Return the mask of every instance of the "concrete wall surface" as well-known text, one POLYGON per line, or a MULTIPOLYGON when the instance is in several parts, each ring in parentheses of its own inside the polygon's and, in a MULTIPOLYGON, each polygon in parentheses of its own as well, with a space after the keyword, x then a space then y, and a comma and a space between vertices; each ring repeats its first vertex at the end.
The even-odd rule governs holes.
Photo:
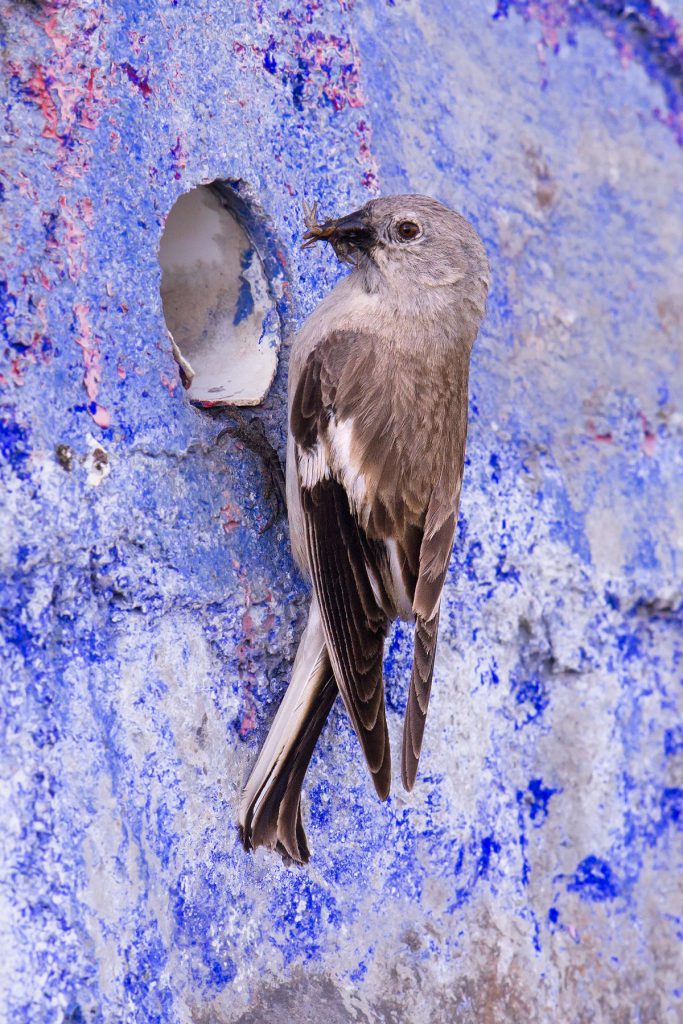
MULTIPOLYGON (((683 531, 683 2, 581 0, 0 0, 3 65, 0 440, 2 589, 0 1019, 17 1024, 247 1024, 322 1021, 332 1024, 675 1024, 683 1019, 683 660, 681 538, 683 531), (306 780, 304 811, 313 859, 301 870, 264 851, 244 853, 235 828, 238 795, 285 686, 307 608, 307 589, 292 561, 285 520, 260 535, 270 510, 259 461, 236 439, 216 441, 223 415, 193 407, 182 386, 163 319, 158 248, 166 216, 181 193, 217 179, 231 181, 251 214, 286 339, 343 271, 330 251, 300 251, 303 201, 318 200, 322 214, 348 212, 378 193, 425 191, 465 213, 484 238, 493 266, 488 315, 473 355, 468 455, 459 527, 447 587, 432 703, 417 786, 378 803, 342 706, 334 707, 306 780)), ((395 627, 387 647, 386 679, 392 749, 398 751, 412 646, 409 629, 395 627)), ((272 442, 284 452, 287 342, 260 415, 272 442)))

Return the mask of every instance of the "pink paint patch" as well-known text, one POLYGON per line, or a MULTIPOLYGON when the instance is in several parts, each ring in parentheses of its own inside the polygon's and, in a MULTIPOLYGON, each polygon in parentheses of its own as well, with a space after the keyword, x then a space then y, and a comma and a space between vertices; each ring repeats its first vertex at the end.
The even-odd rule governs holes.
POLYGON ((67 51, 72 40, 70 35, 66 32, 60 30, 59 23, 61 12, 57 11, 43 23, 44 31, 51 41, 54 49, 58 56, 63 57, 67 51))
POLYGON ((30 199, 34 202, 38 203, 39 196, 36 188, 23 171, 20 171, 17 176, 15 184, 20 194, 21 195, 30 199))
POLYGON ((152 89, 148 81, 148 73, 144 73, 127 62, 125 62, 119 65, 121 69, 126 75, 129 80, 134 86, 138 88, 146 101, 152 93, 152 89))
MULTIPOLYGON (((74 130, 77 126, 91 130, 97 126, 99 115, 96 107, 104 92, 104 82, 96 79, 104 74, 93 66, 93 57, 99 42, 96 30, 102 18, 101 11, 93 10, 86 17, 84 22, 69 27, 68 21, 69 11, 66 5, 43 22, 43 28, 49 40, 44 64, 32 64, 31 76, 26 83, 27 89, 41 111, 45 123, 42 132, 43 137, 55 140, 58 144, 58 154, 53 166, 61 181, 81 174, 87 166, 90 149, 82 146, 82 141, 74 130)), ((15 72, 21 78, 21 69, 16 67, 15 72)))
POLYGON ((174 178, 179 181, 186 166, 187 160, 187 155, 182 146, 180 136, 177 136, 176 145, 170 149, 171 161, 171 166, 174 172, 174 178))
POLYGON ((223 528, 226 533, 230 533, 241 525, 242 521, 240 511, 238 507, 228 500, 225 505, 221 508, 220 512, 223 528))
POLYGON ((81 104, 78 121, 81 126, 87 129, 92 130, 96 128, 99 119, 95 107, 96 102, 99 101, 104 91, 104 86, 95 82, 95 71, 92 69, 86 87, 85 96, 81 104))
POLYGON ((256 726, 256 716, 255 709, 252 704, 246 711, 242 719, 239 730, 239 734, 241 738, 245 738, 256 726))
POLYGON ((108 428, 111 424, 111 416, 108 410, 96 403, 92 403, 93 409, 90 405, 88 410, 91 414, 95 423, 99 426, 104 429, 108 428))
POLYGON ((94 210, 92 200, 88 197, 84 197, 77 202, 77 208, 82 220, 90 230, 94 225, 94 210))
POLYGON ((173 396, 178 386, 178 380, 173 378, 168 377, 163 371, 160 374, 160 379, 162 384, 167 390, 171 396, 173 396))
POLYGON ((76 342, 82 350, 85 369, 83 381, 89 400, 87 408, 95 423, 102 428, 108 428, 111 423, 110 412, 96 401, 102 377, 100 343, 100 339, 93 334, 89 321, 89 306, 85 303, 77 303, 74 307, 74 313, 76 320, 76 342))
POLYGON ((25 382, 22 375, 22 366, 19 357, 15 357, 10 364, 10 376, 15 385, 19 386, 23 386, 25 382))
MULTIPOLYGON (((41 142, 40 151, 57 184, 58 205, 49 204, 25 174, 18 174, 17 186, 36 206, 45 234, 44 249, 22 282, 21 302, 30 307, 31 317, 17 318, 31 326, 31 334, 22 340, 22 352, 11 365, 11 377, 16 384, 22 383, 22 374, 28 365, 50 361, 54 351, 47 303, 31 289, 36 284, 48 292, 61 285, 65 277, 76 284, 87 269, 87 234, 95 227, 96 211, 93 200, 73 187, 74 181, 87 172, 92 154, 92 131, 98 124, 109 66, 100 67, 101 47, 100 27, 105 18, 103 5, 78 5, 71 0, 42 4, 42 14, 33 22, 45 35, 37 40, 36 59, 23 64, 9 61, 9 67, 39 116, 35 132, 48 142, 41 142)), ((94 338, 88 324, 87 307, 82 306, 74 314, 76 339, 83 352, 84 371, 83 382, 88 395, 88 412, 99 426, 109 426, 110 413, 96 401, 101 379, 101 361, 98 339, 94 338)))
POLYGON ((641 446, 641 450, 648 456, 654 455, 656 444, 656 436, 650 427, 649 422, 644 414, 640 411, 639 415, 644 437, 641 446))
POLYGON ((59 140, 58 128, 59 118, 56 104, 49 90, 43 67, 35 64, 33 74, 26 84, 28 92, 35 100, 43 116, 45 123, 42 133, 42 137, 59 140))
POLYGON ((601 432, 597 431, 595 424, 592 420, 588 420, 586 425, 588 436, 594 441, 601 443, 613 443, 613 435, 610 431, 601 432))
MULTIPOLYGON (((76 210, 72 210, 68 204, 66 196, 59 196, 60 218, 63 227, 62 238, 62 244, 66 251, 68 272, 69 278, 75 282, 87 269, 87 259, 85 255, 85 243, 86 235, 83 227, 84 219, 80 211, 81 203, 77 204, 76 210)), ((90 203, 90 217, 92 217, 92 203, 90 203)), ((91 202, 83 199, 82 203, 91 202)))

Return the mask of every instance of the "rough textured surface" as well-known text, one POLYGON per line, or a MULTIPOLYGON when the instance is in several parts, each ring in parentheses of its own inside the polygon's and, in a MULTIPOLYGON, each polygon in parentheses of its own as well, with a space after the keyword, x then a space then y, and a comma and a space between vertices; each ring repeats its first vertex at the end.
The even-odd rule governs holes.
MULTIPOLYGON (((683 187, 680 0, 660 10, 652 3, 369 0, 43 2, 0 2, 5 91, 3 344, 1 428, 2 690, 2 1016, 18 1024, 149 1022, 193 1024, 303 1020, 412 1024, 546 1021, 674 1024, 683 1015, 683 822, 681 518, 683 187), (239 180, 254 216, 286 331, 291 332, 341 272, 328 252, 300 253, 302 199, 320 199, 322 213, 349 210, 380 190, 430 192, 472 218, 490 250, 494 282, 486 326, 474 353, 468 466, 420 777, 413 793, 377 803, 344 713, 334 710, 306 785, 312 866, 296 871, 265 852, 243 854, 234 827, 238 793, 287 678, 307 600, 281 524, 259 537, 269 511, 255 457, 230 440, 215 444, 221 421, 186 402, 163 325, 157 248, 165 216, 181 192, 216 178, 239 180)), ((410 656, 409 632, 393 632, 386 663, 393 746, 397 751, 410 656)), ((287 347, 262 413, 270 437, 282 447, 287 347)))

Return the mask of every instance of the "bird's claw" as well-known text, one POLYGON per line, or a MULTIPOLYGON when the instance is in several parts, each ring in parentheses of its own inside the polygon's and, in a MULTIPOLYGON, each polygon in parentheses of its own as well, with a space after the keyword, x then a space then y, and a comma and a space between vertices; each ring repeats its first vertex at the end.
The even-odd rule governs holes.
POLYGON ((286 488, 284 474, 278 453, 267 438, 262 420, 256 415, 247 420, 244 414, 234 409, 230 413, 230 422, 219 433, 215 441, 219 444, 227 435, 242 443, 260 459, 265 478, 264 495, 270 506, 270 514, 266 522, 258 531, 259 535, 265 534, 286 510, 286 488))

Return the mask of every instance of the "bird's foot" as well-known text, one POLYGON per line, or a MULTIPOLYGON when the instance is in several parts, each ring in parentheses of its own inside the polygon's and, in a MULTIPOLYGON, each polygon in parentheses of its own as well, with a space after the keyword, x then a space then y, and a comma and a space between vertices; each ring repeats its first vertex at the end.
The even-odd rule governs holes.
POLYGON ((285 477, 278 453, 267 438, 262 420, 256 415, 248 417, 237 406, 229 411, 229 422, 218 434, 216 441, 220 443, 226 435, 241 443, 256 455, 260 460, 265 480, 264 495, 270 506, 270 514, 267 521, 259 531, 261 535, 271 528, 282 514, 286 512, 286 492, 285 477))

